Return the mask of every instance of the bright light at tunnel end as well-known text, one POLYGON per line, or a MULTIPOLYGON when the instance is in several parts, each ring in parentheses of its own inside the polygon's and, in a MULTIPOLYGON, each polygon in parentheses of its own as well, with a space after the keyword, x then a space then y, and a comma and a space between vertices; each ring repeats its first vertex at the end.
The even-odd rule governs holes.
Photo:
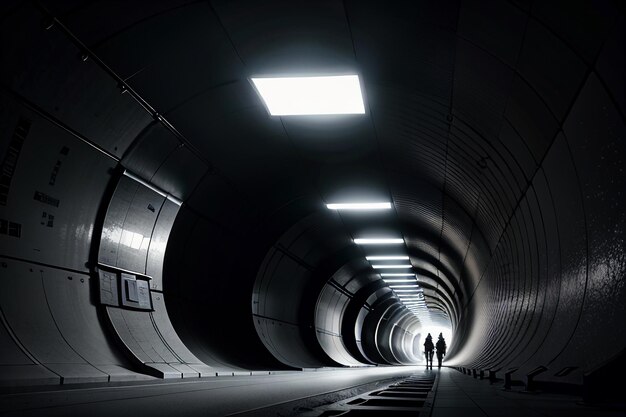
POLYGON ((364 114, 365 111, 359 79, 358 75, 335 75, 331 76, 253 77, 251 80, 266 106, 269 112, 273 116, 319 115, 364 114))

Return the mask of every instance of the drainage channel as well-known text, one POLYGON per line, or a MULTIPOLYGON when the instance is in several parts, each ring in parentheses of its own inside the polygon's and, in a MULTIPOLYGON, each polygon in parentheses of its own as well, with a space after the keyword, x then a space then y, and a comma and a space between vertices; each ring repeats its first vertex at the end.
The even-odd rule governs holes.
POLYGON ((435 392, 436 375, 429 372, 424 374, 415 374, 405 379, 390 385, 382 389, 377 389, 361 395, 343 400, 333 404, 320 407, 312 411, 300 415, 304 417, 323 417, 340 416, 355 417, 388 416, 392 417, 411 416, 430 416, 435 392))

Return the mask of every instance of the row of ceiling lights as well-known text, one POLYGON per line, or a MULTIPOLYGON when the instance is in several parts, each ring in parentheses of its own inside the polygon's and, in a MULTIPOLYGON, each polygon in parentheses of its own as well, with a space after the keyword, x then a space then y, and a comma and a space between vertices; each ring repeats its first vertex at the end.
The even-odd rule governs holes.
MULTIPOLYGON (((271 116, 291 116, 345 114, 365 114, 365 108, 358 74, 322 76, 252 77, 251 82, 264 103, 271 116)), ((401 273, 383 272, 379 274, 409 310, 420 317, 421 321, 428 320, 428 310, 424 301, 423 290, 419 287, 415 273, 401 273)), ((392 206, 390 202, 372 202, 368 203, 336 203, 326 204, 329 210, 353 210, 357 211, 378 210, 390 210, 392 206)), ((384 245, 405 244, 404 239, 395 237, 375 238, 353 238, 354 243, 360 245, 384 245)), ((402 255, 376 255, 365 257, 369 261, 408 261, 410 257, 402 255)), ((407 269, 413 268, 410 262, 405 264, 371 264, 373 268, 378 270, 407 269)))
MULTIPOLYGON (((392 290, 397 298, 414 314, 419 317, 422 322, 430 322, 430 318, 423 294, 423 290, 418 284, 415 273, 409 272, 396 273, 390 272, 381 272, 380 275, 392 290)), ((371 256, 366 256, 366 260, 370 261, 372 268, 378 270, 407 269, 413 268, 412 264, 408 263, 389 264, 383 263, 377 264, 372 262, 381 261, 410 261, 409 257, 405 255, 375 255, 371 256)), ((384 210, 391 209, 391 203, 335 203, 326 205, 328 209, 335 210, 384 210)), ((378 245, 405 244, 404 239, 400 238, 385 237, 383 238, 357 238, 353 239, 355 244, 364 245, 378 245)))

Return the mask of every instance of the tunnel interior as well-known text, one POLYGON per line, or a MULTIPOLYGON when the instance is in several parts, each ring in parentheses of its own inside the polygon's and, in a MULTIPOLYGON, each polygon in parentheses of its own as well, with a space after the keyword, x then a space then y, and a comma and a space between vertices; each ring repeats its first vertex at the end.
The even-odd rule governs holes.
POLYGON ((626 209, 625 44, 624 6, 620 2, 486 1, 391 2, 337 1, 171 1, 145 2, 4 2, 1 7, 0 171, 0 385, 32 385, 208 376, 226 372, 424 364, 424 336, 443 334, 449 344, 443 365, 488 371, 521 379, 534 372, 538 381, 578 385, 611 363, 622 363, 625 344, 626 209), (271 116, 251 80, 254 76, 358 75, 364 106, 362 115, 271 116), (390 203, 385 210, 335 210, 327 203, 390 203), (359 239, 397 239, 395 244, 359 244, 359 239))

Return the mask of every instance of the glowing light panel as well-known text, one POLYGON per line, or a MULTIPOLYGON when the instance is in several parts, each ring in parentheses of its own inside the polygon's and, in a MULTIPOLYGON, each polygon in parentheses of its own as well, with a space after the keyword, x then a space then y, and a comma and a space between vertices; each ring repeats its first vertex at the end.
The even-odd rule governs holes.
POLYGON ((371 261, 390 260, 409 260, 409 256, 397 256, 393 255, 395 256, 366 256, 366 260, 371 261))
POLYGON ((401 238, 356 238, 358 239, 354 239, 354 243, 363 245, 374 244, 403 244, 404 240, 401 238))
POLYGON ((387 202, 383 202, 381 203, 332 203, 326 204, 327 208, 333 210, 382 210, 391 209, 391 203, 387 202))
POLYGON ((408 264, 404 265, 373 265, 371 266, 375 269, 397 269, 408 268, 412 268, 412 265, 408 264))
POLYGON ((307 115, 356 114, 364 114, 365 110, 358 75, 343 75, 339 76, 280 77, 250 78, 272 116, 307 115))

